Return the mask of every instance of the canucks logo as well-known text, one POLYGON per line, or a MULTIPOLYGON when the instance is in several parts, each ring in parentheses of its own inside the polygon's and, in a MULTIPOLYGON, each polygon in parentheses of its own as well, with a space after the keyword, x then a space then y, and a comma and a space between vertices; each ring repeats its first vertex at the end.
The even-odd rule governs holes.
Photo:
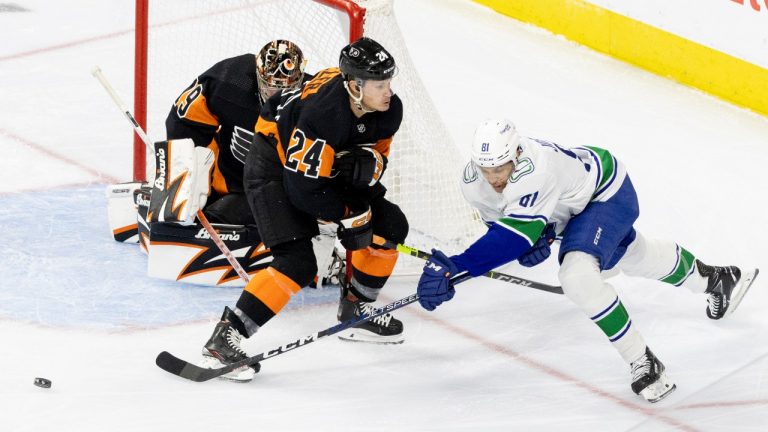
POLYGON ((531 173, 536 169, 531 159, 527 157, 519 159, 514 171, 511 176, 509 182, 514 183, 526 175, 531 173))
POLYGON ((478 173, 474 163, 470 162, 465 166, 463 177, 463 182, 466 184, 472 183, 478 179, 478 173))

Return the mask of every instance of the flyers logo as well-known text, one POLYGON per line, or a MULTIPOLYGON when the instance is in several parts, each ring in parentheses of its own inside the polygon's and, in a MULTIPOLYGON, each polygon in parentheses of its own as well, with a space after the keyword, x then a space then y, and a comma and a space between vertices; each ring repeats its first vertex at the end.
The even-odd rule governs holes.
POLYGON ((230 149, 234 157, 243 164, 245 163, 245 159, 249 151, 251 143, 254 137, 254 133, 235 125, 232 136, 230 149))

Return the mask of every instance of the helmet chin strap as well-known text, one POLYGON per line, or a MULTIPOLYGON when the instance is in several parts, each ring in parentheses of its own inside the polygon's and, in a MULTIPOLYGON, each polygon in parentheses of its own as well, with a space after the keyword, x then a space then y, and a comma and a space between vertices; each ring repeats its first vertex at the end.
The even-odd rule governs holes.
POLYGON ((356 108, 364 113, 369 113, 377 111, 373 109, 369 109, 362 103, 363 95, 363 89, 361 81, 357 81, 360 92, 358 96, 355 96, 349 86, 349 81, 344 81, 344 86, 356 108))

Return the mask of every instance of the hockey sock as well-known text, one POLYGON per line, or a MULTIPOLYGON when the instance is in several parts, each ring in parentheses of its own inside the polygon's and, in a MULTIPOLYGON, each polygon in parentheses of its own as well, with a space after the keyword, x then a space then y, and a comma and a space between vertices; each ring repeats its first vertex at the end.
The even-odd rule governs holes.
POLYGON ((350 284, 350 289, 353 294, 364 301, 370 302, 375 301, 379 293, 391 274, 397 262, 398 254, 396 250, 369 247, 365 249, 354 251, 352 254, 352 280, 350 284))
POLYGON ((287 276, 272 267, 269 267, 261 271, 257 272, 246 286, 237 303, 237 314, 243 321, 248 331, 248 336, 252 335, 258 328, 262 326, 278 313, 288 302, 293 294, 297 293, 301 287, 287 276), (242 313, 249 320, 243 319, 242 313))
POLYGON ((597 258, 583 252, 576 251, 565 254, 559 276, 565 295, 580 307, 600 329, 606 336, 627 363, 637 360, 645 351, 646 345, 641 335, 633 325, 628 313, 612 286, 601 279, 597 258))
POLYGON ((691 252, 669 240, 647 239, 638 232, 635 241, 629 246, 625 255, 619 262, 618 266, 628 275, 656 279, 677 286, 684 286, 694 292, 703 292, 706 288, 706 278, 701 277, 695 269, 694 263, 696 258, 691 252))

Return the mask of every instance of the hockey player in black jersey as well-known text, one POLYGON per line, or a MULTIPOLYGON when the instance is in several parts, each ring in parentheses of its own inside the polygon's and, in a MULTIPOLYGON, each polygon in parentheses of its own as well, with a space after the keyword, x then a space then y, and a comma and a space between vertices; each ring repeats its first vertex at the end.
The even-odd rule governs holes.
POLYGON ((253 136, 253 131, 263 104, 270 96, 279 91, 299 88, 304 78, 305 60, 301 50, 296 44, 286 40, 275 40, 268 43, 255 55, 250 53, 222 60, 196 78, 178 97, 166 118, 166 131, 168 140, 191 138, 196 146, 211 148, 215 156, 211 193, 203 210, 211 222, 246 225, 253 224, 253 217, 248 207, 243 188, 243 167, 253 136))
MULTIPOLYGON (((339 68, 324 69, 300 88, 274 96, 265 103, 256 127, 254 142, 246 159, 244 174, 245 191, 263 242, 271 249, 274 259, 268 268, 257 273, 246 286, 233 310, 226 306, 220 322, 203 350, 203 354, 223 364, 239 361, 247 356, 240 345, 241 338, 252 336, 287 304, 292 295, 310 282, 318 270, 310 241, 318 232, 318 220, 338 224, 338 237, 344 247, 351 252, 351 279, 343 279, 338 318, 343 321, 367 312, 391 273, 397 260, 397 252, 372 245, 372 234, 376 234, 401 244, 408 233, 408 223, 402 211, 384 197, 386 190, 379 182, 385 170, 392 140, 401 123, 403 109, 401 101, 391 90, 390 83, 396 72, 395 60, 379 43, 367 38, 363 38, 341 49, 339 68)), ((388 343, 402 342, 403 324, 389 314, 356 329, 343 338, 388 343)), ((242 381, 251 380, 257 366, 235 370, 225 378, 242 381)))

